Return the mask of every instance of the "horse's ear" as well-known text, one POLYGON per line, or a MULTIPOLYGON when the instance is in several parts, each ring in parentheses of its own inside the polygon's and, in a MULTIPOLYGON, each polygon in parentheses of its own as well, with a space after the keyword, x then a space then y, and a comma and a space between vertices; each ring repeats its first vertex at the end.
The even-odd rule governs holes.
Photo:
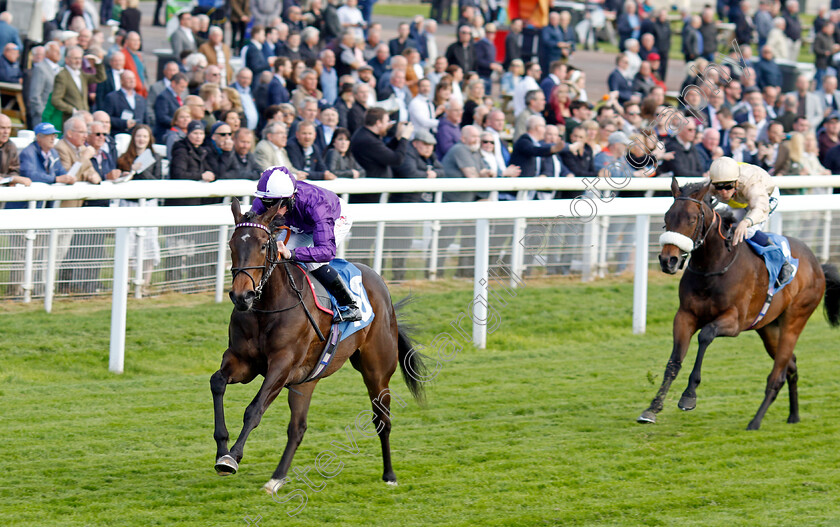
POLYGON ((680 188, 677 180, 675 176, 672 176, 671 189, 672 194, 674 198, 679 197, 680 193, 680 188))
POLYGON ((242 216, 240 203, 238 198, 234 197, 231 204, 231 210, 233 215, 234 223, 239 224, 242 216))
POLYGON ((710 180, 702 187, 701 192, 701 199, 705 198, 709 192, 711 188, 711 180, 710 180))
POLYGON ((275 216, 280 206, 280 199, 275 204, 269 208, 258 217, 258 221, 262 224, 268 226, 275 216))

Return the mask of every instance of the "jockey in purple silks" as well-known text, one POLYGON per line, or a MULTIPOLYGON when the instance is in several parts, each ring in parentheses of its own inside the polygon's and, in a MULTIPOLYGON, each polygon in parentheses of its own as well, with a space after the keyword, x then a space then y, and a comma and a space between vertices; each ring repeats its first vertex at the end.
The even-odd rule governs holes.
POLYGON ((328 264, 335 257, 337 246, 341 244, 349 233, 352 221, 343 214, 346 204, 333 192, 306 182, 297 180, 286 167, 275 166, 265 170, 260 177, 251 210, 258 215, 280 202, 276 215, 284 217, 286 226, 292 231, 288 243, 279 245, 283 257, 302 263, 333 295, 341 306, 335 316, 335 322, 349 322, 361 320, 361 313, 347 285, 338 272, 328 264))

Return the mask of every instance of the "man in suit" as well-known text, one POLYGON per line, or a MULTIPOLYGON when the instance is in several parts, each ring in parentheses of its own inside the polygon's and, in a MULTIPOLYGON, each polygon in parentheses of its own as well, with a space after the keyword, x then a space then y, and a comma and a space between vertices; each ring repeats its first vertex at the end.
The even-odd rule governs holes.
POLYGON ((275 73, 267 88, 267 95, 266 106, 276 105, 290 102, 291 98, 288 90, 286 87, 286 81, 284 75, 286 67, 291 68, 290 61, 284 57, 278 59, 275 63, 275 73))
POLYGON ((154 133, 156 139, 161 143, 164 135, 168 129, 169 130, 175 111, 183 105, 184 101, 180 94, 186 91, 188 83, 187 77, 182 73, 176 73, 171 79, 170 86, 160 93, 154 103, 155 124, 154 133))
POLYGON ((251 39, 248 45, 244 49, 242 53, 244 63, 253 73, 256 79, 264 71, 269 70, 273 65, 273 60, 267 60, 263 53, 263 46, 265 42, 265 27, 256 25, 251 28, 251 39))
POLYGON ((125 62, 125 56, 121 53, 113 53, 109 60, 109 64, 105 67, 106 77, 104 81, 97 83, 96 88, 95 106, 100 109, 104 109, 104 102, 107 95, 121 88, 121 76, 124 70, 125 62))
POLYGON ((359 129, 364 126, 365 115, 368 108, 368 102, 371 92, 369 84, 355 84, 353 88, 355 102, 351 107, 348 113, 348 128, 352 135, 359 129))
POLYGON ((225 73, 225 85, 227 85, 233 80, 233 68, 231 65, 231 50, 229 46, 223 42, 223 30, 217 26, 210 26, 208 37, 208 41, 203 44, 198 48, 198 52, 204 55, 207 59, 209 65, 216 65, 223 69, 225 73), (224 63, 220 63, 219 58, 220 54, 223 57, 224 63))
POLYGON ((526 127, 526 132, 519 137, 514 144, 510 160, 511 165, 518 166, 521 170, 520 177, 535 177, 544 173, 543 165, 545 158, 559 152, 566 146, 562 140, 554 144, 546 144, 542 142, 545 137, 546 126, 545 119, 538 115, 533 115, 527 118, 526 127))
POLYGON ((574 50, 574 44, 576 40, 576 36, 574 30, 570 24, 570 14, 566 11, 559 13, 552 10, 549 14, 548 25, 542 28, 540 40, 541 44, 540 62, 544 70, 548 70, 551 63, 560 60, 567 60, 574 50))
POLYGON ((565 80, 567 68, 565 64, 560 60, 556 60, 551 62, 548 68, 549 74, 540 82, 540 86, 545 96, 546 100, 550 100, 551 93, 555 87, 561 84, 565 80))
POLYGON ((49 42, 44 45, 45 53, 45 58, 33 66, 29 86, 27 102, 28 123, 32 129, 41 122, 43 112, 46 106, 47 100, 53 91, 55 77, 61 68, 58 63, 61 59, 61 46, 55 42, 49 42))
POLYGON ((300 173, 294 169, 286 150, 288 133, 285 123, 275 122, 267 125, 263 132, 264 139, 257 144, 254 154, 257 165, 263 170, 273 166, 284 166, 290 169, 298 179, 305 179, 305 174, 300 173))
MULTIPOLYGON (((165 64, 163 71, 163 78, 157 81, 150 86, 148 95, 146 99, 147 103, 147 107, 150 111, 147 112, 147 123, 154 128, 156 121, 153 109, 157 96, 170 86, 172 77, 180 71, 178 63, 174 61, 170 61, 165 64)), ((186 91, 178 95, 183 99, 189 94, 186 91)))
POLYGON ((398 26, 398 33, 397 37, 389 41, 388 47, 390 55, 393 56, 401 55, 406 48, 418 48, 417 42, 410 37, 410 26, 408 22, 401 22, 398 26))
POLYGON ((121 89, 108 94, 105 98, 103 110, 110 115, 112 124, 113 133, 130 133, 137 124, 147 124, 146 100, 135 91, 136 79, 132 71, 124 71, 121 78, 121 89))
POLYGON ((800 114, 805 116, 814 129, 818 128, 825 116, 824 111, 824 103, 825 99, 821 100, 820 95, 810 90, 810 78, 805 75, 801 75, 796 78, 795 90, 789 94, 796 96, 798 100, 798 110, 800 114))
POLYGON ((527 132, 527 125, 528 119, 532 116, 541 115, 545 109, 546 102, 546 98, 544 94, 540 89, 530 91, 526 95, 526 109, 517 116, 515 121, 513 137, 515 143, 519 138, 527 132))
POLYGON ((840 92, 837 88, 838 84, 837 77, 833 75, 825 75, 822 80, 822 90, 816 92, 820 100, 820 106, 823 117, 826 117, 835 111, 840 110, 840 92))
POLYGON ((254 144, 254 135, 253 131, 245 127, 241 127, 234 135, 234 164, 238 173, 240 178, 256 180, 260 177, 262 171, 252 151, 254 144))
POLYGON ((610 74, 607 81, 609 91, 617 91, 619 103, 623 105, 627 101, 632 97, 632 90, 631 85, 625 75, 629 66, 629 61, 626 55, 622 53, 617 56, 616 61, 616 68, 610 74))
POLYGON ((195 37, 192 30, 192 17, 191 12, 187 11, 182 13, 178 16, 179 20, 179 26, 175 32, 171 35, 170 40, 174 55, 179 61, 184 51, 193 51, 197 50, 197 45, 195 37))
POLYGON ((297 170, 306 174, 306 179, 315 180, 335 179, 335 175, 326 168, 322 151, 315 143, 317 134, 314 122, 310 121, 302 121, 296 128, 295 137, 286 145, 286 151, 293 167, 297 170))
POLYGON ((77 46, 68 50, 65 56, 65 68, 60 71, 56 77, 52 97, 52 103, 55 109, 63 113, 63 121, 65 121, 77 110, 89 111, 88 98, 88 83, 97 83, 105 81, 105 72, 104 65, 99 57, 89 56, 95 63, 95 74, 86 73, 81 70, 83 55, 82 48, 77 46))
POLYGON ((522 32, 523 26, 523 21, 517 18, 511 21, 509 32, 505 40, 505 57, 503 65, 503 69, 507 70, 512 60, 522 58, 522 50, 523 36, 522 32))

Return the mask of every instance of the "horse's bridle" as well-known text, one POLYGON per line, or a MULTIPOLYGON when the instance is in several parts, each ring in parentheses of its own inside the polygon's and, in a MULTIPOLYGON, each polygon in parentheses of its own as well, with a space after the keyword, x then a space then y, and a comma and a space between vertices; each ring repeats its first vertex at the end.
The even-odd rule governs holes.
POLYGON ((231 269, 234 281, 239 273, 244 273, 251 281, 255 291, 257 300, 259 300, 264 287, 273 271, 281 261, 276 257, 278 250, 276 240, 273 234, 269 228, 259 223, 249 222, 243 222, 235 225, 234 231, 243 228, 257 228, 263 230, 269 235, 269 239, 265 262, 262 266, 257 266, 233 267, 231 269), (249 271, 254 269, 263 269, 263 275, 258 285, 249 271))
MULTIPOLYGON (((690 238, 693 244, 692 252, 698 249, 704 244, 707 237, 714 229, 714 224, 720 220, 720 216, 714 209, 710 207, 714 215, 714 219, 706 230, 705 226, 705 210, 704 203, 697 199, 685 196, 680 196, 675 198, 675 200, 681 200, 693 202, 698 204, 700 208, 700 221, 696 227, 694 232, 690 238), (704 232, 700 229, 705 229, 705 234, 704 232), (698 236, 698 231, 700 232, 698 236)), ((722 233, 720 237, 724 238, 722 233)))
POLYGON ((267 314, 284 312, 295 308, 300 305, 303 309, 316 334, 322 342, 326 340, 324 336, 303 300, 302 288, 298 287, 289 269, 290 260, 278 258, 278 248, 274 233, 267 227, 259 223, 249 222, 243 222, 235 225, 234 232, 240 228, 257 228, 267 232, 269 238, 265 262, 262 266, 231 267, 231 271, 234 280, 239 273, 244 273, 252 282, 256 294, 255 301, 260 299, 263 289, 277 265, 283 263, 291 287, 298 298, 297 303, 285 308, 270 310, 264 310, 252 308, 254 311, 267 314), (263 269, 263 275, 258 285, 253 277, 248 271, 254 269, 263 269))

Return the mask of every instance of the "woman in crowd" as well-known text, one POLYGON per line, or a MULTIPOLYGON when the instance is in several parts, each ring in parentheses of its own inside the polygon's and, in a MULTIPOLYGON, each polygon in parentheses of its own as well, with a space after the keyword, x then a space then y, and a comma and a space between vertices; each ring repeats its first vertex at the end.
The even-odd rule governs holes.
POLYGON ((584 142, 591 148, 593 157, 602 151, 598 136, 600 128, 597 122, 593 120, 583 121, 579 127, 583 127, 585 134, 584 142))
MULTIPOLYGON (((153 137, 151 128, 147 125, 137 125, 132 133, 131 141, 125 153, 118 158, 116 167, 123 172, 135 172, 132 179, 139 180, 163 180, 162 165, 162 157, 152 150, 153 137), (154 162, 140 172, 136 172, 143 168, 137 159, 142 156, 147 157, 151 155, 154 162)), ((152 271, 161 262, 161 252, 157 227, 132 228, 130 237, 131 243, 130 254, 136 259, 139 253, 143 260, 143 287, 147 292, 151 283, 152 271)), ((139 200, 120 200, 120 207, 140 207, 139 200)), ((146 199, 144 207, 158 207, 158 199, 146 199)))
POLYGON ((222 114, 222 118, 221 120, 230 126, 233 134, 235 134, 241 127, 242 119, 241 115, 237 112, 233 110, 228 110, 222 114))
POLYGON ((167 157, 172 160, 172 152, 174 143, 186 137, 187 127, 191 120, 190 110, 188 106, 183 106, 174 112, 171 128, 165 134, 163 139, 167 149, 167 157))
POLYGON ((484 92, 484 83, 480 78, 472 81, 468 84, 467 93, 467 99, 464 105, 461 127, 474 124, 474 114, 477 107, 483 104, 484 92))
POLYGON ((502 94, 505 95, 513 96, 515 90, 522 78, 525 72, 524 64, 521 59, 515 59, 510 62, 508 71, 503 74, 500 82, 502 94))
POLYGON ((452 88, 451 77, 445 75, 435 87, 433 102, 436 109, 436 117, 439 117, 443 112, 444 105, 448 102, 452 94, 452 88))
POLYGON ((571 113, 569 107, 571 102, 570 95, 570 86, 564 82, 559 84, 552 89, 549 101, 548 116, 547 123, 565 125, 566 119, 571 117, 571 113))
POLYGON ((341 85, 339 92, 339 96, 334 105, 339 115, 339 120, 338 127, 347 128, 348 124, 348 115, 355 101, 353 93, 353 84, 346 83, 341 85))
POLYGON ((326 163, 328 171, 333 173, 337 178, 351 178, 355 179, 365 177, 365 171, 354 158, 349 149, 351 134, 346 128, 339 127, 334 132, 333 137, 326 155, 326 163))

